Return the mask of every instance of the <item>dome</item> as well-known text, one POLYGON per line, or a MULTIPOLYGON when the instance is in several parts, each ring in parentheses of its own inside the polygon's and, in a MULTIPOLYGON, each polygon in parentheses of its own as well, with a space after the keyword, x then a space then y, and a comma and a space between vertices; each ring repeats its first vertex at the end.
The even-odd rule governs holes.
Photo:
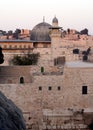
POLYGON ((38 24, 32 29, 30 39, 31 40, 38 42, 46 42, 51 41, 49 34, 49 30, 50 32, 49 27, 50 29, 51 25, 45 22, 43 22, 38 24))
POLYGON ((58 19, 55 17, 54 16, 52 23, 58 23, 58 19))

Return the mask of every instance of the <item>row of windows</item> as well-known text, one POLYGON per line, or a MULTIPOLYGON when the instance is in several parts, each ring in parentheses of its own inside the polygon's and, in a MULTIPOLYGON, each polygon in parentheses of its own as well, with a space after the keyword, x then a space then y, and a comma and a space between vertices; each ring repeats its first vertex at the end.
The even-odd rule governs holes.
MULTIPOLYGON (((50 87, 49 85, 48 90, 50 90, 51 92, 52 88, 51 85, 50 87)), ((58 85, 57 90, 61 90, 61 87, 59 86, 58 85)), ((39 86, 39 90, 42 91, 42 86, 39 86)))
POLYGON ((29 45, 25 45, 21 46, 23 45, 17 45, 19 46, 15 45, 16 46, 9 45, 5 45, 1 47, 5 49, 8 48, 14 48, 12 49, 17 48, 31 48, 31 46, 29 45))
POLYGON ((40 47, 47 48, 51 46, 47 44, 38 45, 40 44, 33 44, 33 47, 37 48, 40 47))
MULTIPOLYGON (((88 88, 87 86, 82 86, 82 94, 87 94, 88 88)), ((22 77, 20 77, 20 83, 24 83, 24 78, 22 77)), ((48 89, 50 92, 52 90, 52 86, 49 86, 48 89)), ((38 88, 41 92, 42 90, 42 86, 39 86, 39 88, 38 88)), ((59 90, 60 92, 61 89, 60 85, 59 87, 58 85, 57 90, 59 90)))
MULTIPOLYGON (((2 48, 6 49, 6 48, 31 48, 32 46, 29 45, 3 45, 2 48)), ((49 46, 47 44, 45 44, 42 46, 43 48, 48 48, 49 46)), ((39 47, 38 45, 33 45, 33 47, 39 47)), ((40 46, 41 47, 41 46, 40 46)))
MULTIPOLYGON (((87 94, 87 86, 82 86, 82 94, 87 94)), ((51 92, 52 88, 51 85, 50 87, 49 85, 48 90, 50 90, 51 92)), ((58 85, 57 90, 61 90, 61 87, 59 86, 58 85)), ((42 86, 39 86, 39 90, 42 91, 42 86)))

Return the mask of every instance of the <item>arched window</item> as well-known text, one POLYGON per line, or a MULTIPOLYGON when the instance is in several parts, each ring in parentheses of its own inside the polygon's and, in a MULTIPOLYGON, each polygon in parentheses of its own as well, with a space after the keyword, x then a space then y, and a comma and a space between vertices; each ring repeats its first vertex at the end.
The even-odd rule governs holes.
POLYGON ((24 78, 22 77, 20 77, 20 83, 24 83, 24 78))

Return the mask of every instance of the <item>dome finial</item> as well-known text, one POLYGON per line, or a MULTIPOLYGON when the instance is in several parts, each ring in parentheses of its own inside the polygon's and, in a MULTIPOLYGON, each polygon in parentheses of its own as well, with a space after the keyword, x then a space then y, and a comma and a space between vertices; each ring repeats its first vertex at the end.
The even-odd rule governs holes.
POLYGON ((52 21, 52 25, 54 26, 58 26, 58 19, 56 17, 55 15, 52 21))
POLYGON ((45 22, 45 16, 43 16, 43 22, 45 22))

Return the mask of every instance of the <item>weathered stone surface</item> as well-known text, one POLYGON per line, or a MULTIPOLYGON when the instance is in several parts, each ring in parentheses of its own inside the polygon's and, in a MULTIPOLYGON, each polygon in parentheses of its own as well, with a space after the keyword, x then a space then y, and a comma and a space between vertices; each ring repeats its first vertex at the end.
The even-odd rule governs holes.
POLYGON ((25 130, 25 124, 23 116, 21 111, 11 100, 4 96, 4 95, 0 90, 0 130, 25 130))

